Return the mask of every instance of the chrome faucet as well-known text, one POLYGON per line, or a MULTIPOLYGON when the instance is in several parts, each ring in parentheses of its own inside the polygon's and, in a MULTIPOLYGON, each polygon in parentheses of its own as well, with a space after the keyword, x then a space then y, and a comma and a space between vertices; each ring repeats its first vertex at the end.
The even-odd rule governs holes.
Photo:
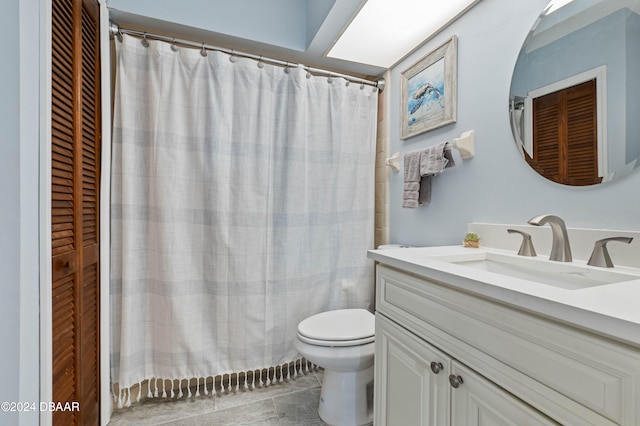
POLYGON ((571 250, 565 223, 562 219, 557 216, 545 214, 533 217, 527 223, 538 226, 541 226, 547 223, 551 226, 552 234, 552 247, 549 260, 556 261, 571 262, 572 260, 571 250))

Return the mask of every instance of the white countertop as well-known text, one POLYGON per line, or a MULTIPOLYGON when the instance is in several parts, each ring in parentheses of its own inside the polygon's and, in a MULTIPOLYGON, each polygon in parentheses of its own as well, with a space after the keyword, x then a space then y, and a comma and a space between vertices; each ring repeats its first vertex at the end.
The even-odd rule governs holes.
MULTIPOLYGON (((434 280, 444 282, 453 287, 496 301, 532 312, 588 330, 640 348, 640 269, 624 267, 602 268, 588 266, 584 261, 576 260, 570 264, 588 269, 620 273, 637 277, 627 281, 571 290, 463 266, 438 259, 439 256, 466 255, 472 253, 494 253, 507 256, 515 256, 520 261, 527 261, 524 257, 518 256, 512 251, 483 247, 476 249, 459 246, 444 246, 442 247, 404 248, 381 250, 369 250, 368 257, 384 264, 434 280)), ((534 261, 550 262, 546 256, 537 256, 534 261)))

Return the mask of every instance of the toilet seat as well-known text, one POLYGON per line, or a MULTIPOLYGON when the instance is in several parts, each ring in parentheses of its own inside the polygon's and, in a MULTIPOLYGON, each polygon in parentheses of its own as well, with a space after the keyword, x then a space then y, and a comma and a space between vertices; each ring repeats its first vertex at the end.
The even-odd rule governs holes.
POLYGON ((308 318, 299 323, 297 333, 298 337, 301 341, 312 345, 323 346, 353 346, 364 345, 373 342, 375 338, 375 316, 365 309, 342 309, 319 313, 308 318))

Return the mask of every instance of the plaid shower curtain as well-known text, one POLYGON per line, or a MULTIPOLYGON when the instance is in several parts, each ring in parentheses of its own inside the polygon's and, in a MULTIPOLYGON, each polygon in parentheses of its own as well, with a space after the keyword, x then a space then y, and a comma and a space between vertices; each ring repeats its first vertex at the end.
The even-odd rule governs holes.
POLYGON ((293 346, 298 322, 312 314, 331 309, 371 306, 373 289, 373 268, 365 253, 373 246, 375 141, 377 94, 372 89, 346 84, 342 79, 310 76, 303 69, 272 66, 218 52, 202 56, 199 49, 173 48, 171 44, 150 40, 146 48, 139 39, 125 35, 116 44, 117 68, 112 149, 111 236, 111 372, 114 395, 119 405, 125 405, 145 394, 135 386, 148 383, 148 396, 161 393, 171 396, 187 385, 207 386, 205 381, 240 373, 251 379, 249 372, 290 363, 300 358, 293 346))

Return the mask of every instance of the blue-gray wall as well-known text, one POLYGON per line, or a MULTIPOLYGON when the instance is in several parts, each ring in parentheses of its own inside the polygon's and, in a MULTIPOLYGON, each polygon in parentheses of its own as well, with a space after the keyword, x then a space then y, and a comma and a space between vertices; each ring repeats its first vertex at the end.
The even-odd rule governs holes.
MULTIPOLYGON (((307 1, 293 0, 273 0, 258 2, 251 0, 191 0, 186 4, 180 1, 166 0, 108 0, 108 7, 125 12, 229 35, 263 42, 297 50, 304 51, 310 41, 307 29, 307 1)), ((312 6, 315 11, 324 11, 325 15, 333 3, 322 0, 319 5, 312 6)), ((310 27, 319 26, 319 22, 311 21, 310 27)))
MULTIPOLYGON (((19 86, 19 41, 16 35, 18 31, 19 4, 17 0, 3 4, 0 20, 0 39, 4 40, 3 59, 1 63, 0 96, 0 177, 0 222, 2 229, 0 236, 0 278, 2 295, 0 302, 0 339, 2 343, 0 369, 0 401, 18 401, 19 379, 19 367, 20 281, 20 200, 19 161, 20 155, 19 132, 19 116, 18 107, 20 99, 19 86)), ((17 414, 0 413, 1 423, 17 424, 17 414)))
POLYGON ((627 103, 626 114, 626 131, 627 137, 638 143, 628 143, 626 146, 626 160, 627 162, 640 158, 640 120, 638 116, 640 112, 640 85, 638 82, 638 76, 640 76, 640 53, 637 40, 640 40, 640 16, 627 10, 626 25, 626 38, 629 42, 626 43, 627 49, 627 68, 626 77, 627 91, 626 99, 627 103))
MULTIPOLYGON (((0 64, 0 198, 0 332, 0 402, 39 402, 39 315, 38 310, 39 272, 38 221, 39 83, 40 63, 39 28, 40 0, 11 0, 3 2, 0 8, 0 38, 3 42, 3 59, 0 64)), ((39 412, 33 412, 20 414, 0 412, 0 424, 38 425, 39 412)))
POLYGON ((515 146, 509 125, 508 98, 512 72, 522 44, 529 30, 548 0, 485 0, 394 68, 387 89, 391 91, 390 120, 391 135, 390 152, 408 152, 457 137, 466 130, 476 130, 476 152, 474 158, 463 161, 456 157, 456 167, 446 170, 433 180, 431 204, 414 209, 403 209, 401 205, 403 175, 390 173, 390 241, 419 245, 459 244, 468 222, 523 224, 535 214, 554 213, 564 218, 570 227, 640 230, 640 198, 637 191, 640 184, 640 175, 637 171, 607 184, 588 187, 569 187, 556 184, 541 177, 527 166, 515 146), (457 122, 403 141, 399 138, 400 120, 400 73, 454 35, 458 35, 458 95, 457 122))
POLYGON ((336 0, 328 0, 320 1, 308 0, 307 4, 306 25, 307 29, 307 47, 312 41, 334 4, 336 0))

